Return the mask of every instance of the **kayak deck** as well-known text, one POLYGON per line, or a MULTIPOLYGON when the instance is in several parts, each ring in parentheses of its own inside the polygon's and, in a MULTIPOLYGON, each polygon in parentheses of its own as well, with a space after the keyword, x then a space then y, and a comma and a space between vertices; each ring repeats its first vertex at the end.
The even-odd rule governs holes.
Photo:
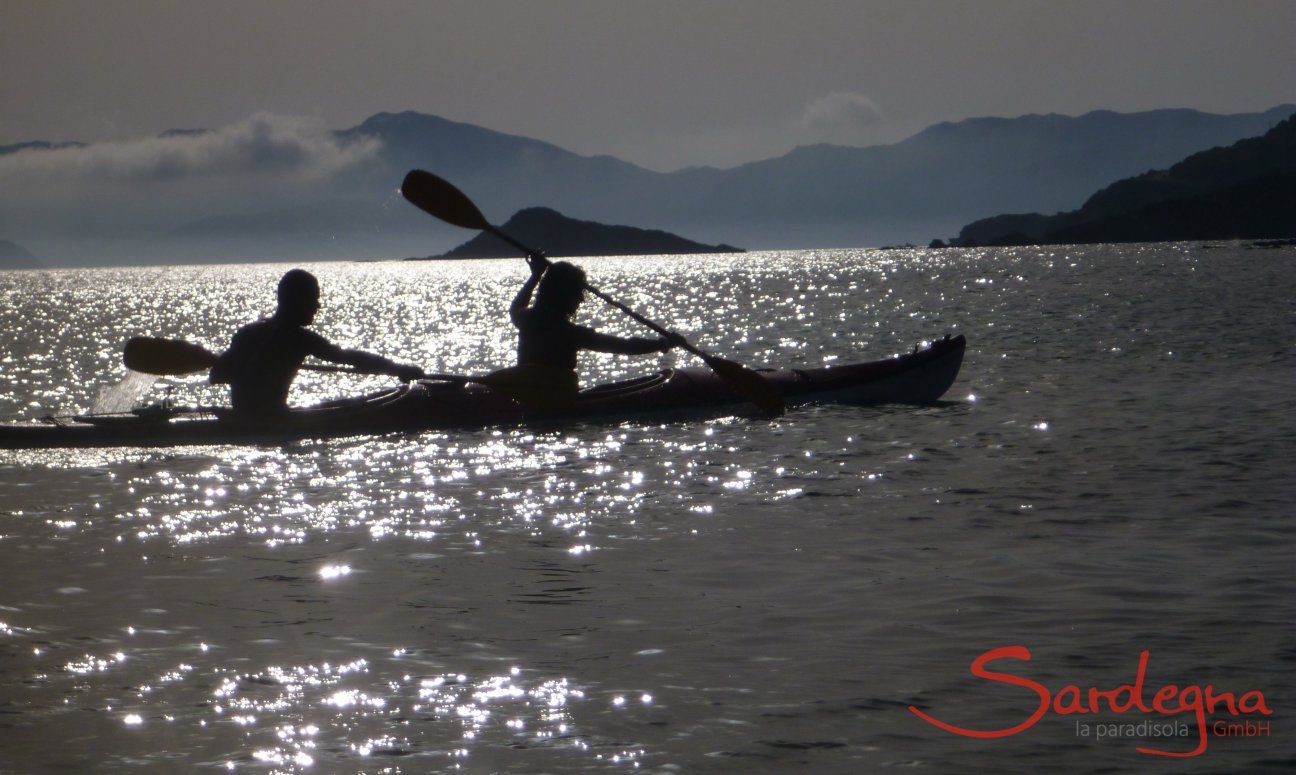
MULTIPOLYGON (((487 387, 436 382, 418 382, 369 395, 293 410, 272 418, 247 418, 221 410, 169 412, 152 407, 132 413, 79 418, 69 422, 0 425, 0 448, 155 446, 280 443, 299 439, 523 425, 544 425, 636 420, 673 421, 732 415, 757 415, 760 411, 731 390, 709 368, 679 368, 582 390, 574 402, 560 406, 528 407, 487 387)), ((915 352, 880 361, 806 369, 762 370, 761 374, 778 388, 788 407, 811 403, 866 405, 890 403, 925 404, 937 401, 956 380, 966 348, 964 336, 943 339, 915 352)))

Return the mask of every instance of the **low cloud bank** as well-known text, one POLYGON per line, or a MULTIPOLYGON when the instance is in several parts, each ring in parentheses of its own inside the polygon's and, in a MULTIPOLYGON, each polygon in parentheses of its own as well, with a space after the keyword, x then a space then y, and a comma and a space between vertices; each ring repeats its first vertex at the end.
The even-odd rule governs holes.
POLYGON ((176 233, 192 223, 212 219, 237 218, 291 206, 307 208, 350 195, 353 181, 377 163, 381 146, 377 139, 364 137, 343 141, 317 121, 260 113, 232 125, 204 132, 167 133, 156 137, 47 150, 26 150, 0 156, 0 238, 35 244, 50 240, 122 239, 149 240, 176 233))
POLYGON ((371 137, 343 143, 318 122, 268 114, 258 114, 238 123, 216 130, 197 133, 169 133, 157 137, 50 150, 27 150, 0 157, 0 185, 77 186, 104 182, 131 183, 178 181, 194 177, 267 176, 288 176, 300 179, 322 179, 376 157, 380 143, 371 137))

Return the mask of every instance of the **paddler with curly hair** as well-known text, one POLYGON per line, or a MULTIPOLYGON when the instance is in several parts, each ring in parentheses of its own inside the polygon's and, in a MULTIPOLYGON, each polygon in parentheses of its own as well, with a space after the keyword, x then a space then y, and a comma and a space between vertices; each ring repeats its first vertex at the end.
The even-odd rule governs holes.
POLYGON ((516 375, 518 392, 523 392, 528 384, 535 386, 537 396, 542 395, 550 400, 574 397, 578 386, 577 353, 582 350, 631 355, 663 352, 684 343, 683 337, 674 333, 659 337, 621 337, 600 333, 589 327, 574 323, 572 319, 584 298, 586 279, 584 271, 569 262, 551 263, 538 251, 526 257, 532 273, 510 305, 510 318, 519 331, 517 367, 505 371, 516 375))

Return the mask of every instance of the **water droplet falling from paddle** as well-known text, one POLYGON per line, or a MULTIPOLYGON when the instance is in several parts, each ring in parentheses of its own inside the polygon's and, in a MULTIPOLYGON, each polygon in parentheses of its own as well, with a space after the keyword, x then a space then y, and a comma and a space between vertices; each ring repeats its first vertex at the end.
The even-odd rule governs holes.
POLYGON ((129 410, 142 395, 153 385, 157 378, 153 375, 128 370, 126 377, 118 383, 100 388, 90 412, 97 414, 123 412, 129 410))

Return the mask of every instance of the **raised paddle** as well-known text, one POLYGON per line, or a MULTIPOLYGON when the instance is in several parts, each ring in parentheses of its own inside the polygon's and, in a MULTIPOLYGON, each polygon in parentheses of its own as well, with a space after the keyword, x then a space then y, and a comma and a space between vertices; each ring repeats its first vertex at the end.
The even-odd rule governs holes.
MULTIPOLYGON (((421 170, 412 170, 406 176, 401 187, 401 194, 410 202, 423 211, 448 223, 465 228, 486 231, 503 240, 525 254, 532 255, 537 253, 488 222, 477 206, 458 188, 434 174, 421 170)), ((684 340, 682 347, 701 358, 728 387, 769 414, 781 414, 784 409, 783 398, 777 387, 753 370, 742 365, 707 353, 684 340)), ((666 329, 586 283, 586 290, 615 307, 662 336, 669 335, 666 329)))

